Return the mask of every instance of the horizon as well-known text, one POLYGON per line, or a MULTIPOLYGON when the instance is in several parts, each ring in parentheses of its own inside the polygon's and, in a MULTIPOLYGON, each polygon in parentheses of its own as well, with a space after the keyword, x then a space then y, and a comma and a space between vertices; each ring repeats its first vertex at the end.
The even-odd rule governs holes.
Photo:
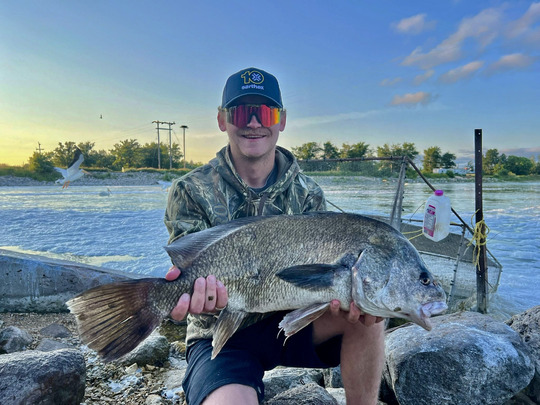
MULTIPOLYGON (((364 141, 371 149, 388 144, 414 143, 420 154, 431 145, 456 155, 456 163, 474 162, 474 129, 483 129, 483 152, 493 148, 502 154, 536 158, 540 155, 539 117, 540 93, 536 89, 540 76, 540 2, 519 0, 511 3, 500 0, 467 2, 457 0, 431 3, 394 1, 365 4, 278 0, 254 12, 242 2, 232 0, 226 5, 182 1, 147 4, 143 2, 113 3, 101 0, 90 3, 26 0, 0 4, 0 54, 2 61, 0 86, 0 163, 23 166, 40 146, 46 153, 55 149, 59 142, 94 142, 96 150, 111 150, 113 145, 127 139, 137 139, 140 144, 158 142, 155 121, 173 122, 173 141, 182 147, 182 125, 186 125, 186 161, 207 163, 227 141, 227 135, 217 129, 216 115, 226 77, 243 68, 256 67, 274 74, 279 80, 288 119, 278 144, 290 149, 308 142, 331 142, 338 147, 364 141)), ((168 142, 167 131, 160 131, 161 142, 168 142)))

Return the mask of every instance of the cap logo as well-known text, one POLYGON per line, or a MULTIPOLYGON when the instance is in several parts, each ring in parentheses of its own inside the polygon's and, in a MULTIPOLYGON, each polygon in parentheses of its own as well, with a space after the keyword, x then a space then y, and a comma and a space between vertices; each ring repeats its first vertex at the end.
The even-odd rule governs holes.
POLYGON ((250 71, 249 70, 244 72, 241 76, 244 80, 244 85, 253 84, 259 85, 264 81, 264 77, 263 74, 256 70, 250 71))

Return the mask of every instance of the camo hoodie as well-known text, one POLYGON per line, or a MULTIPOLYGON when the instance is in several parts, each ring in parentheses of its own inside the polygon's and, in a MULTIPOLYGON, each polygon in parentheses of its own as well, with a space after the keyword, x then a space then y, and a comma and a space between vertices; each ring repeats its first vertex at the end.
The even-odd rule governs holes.
MULTIPOLYGON (((170 189, 164 221, 170 235, 169 243, 185 235, 218 225, 238 218, 258 215, 299 214, 310 211, 326 210, 326 202, 322 189, 310 178, 302 173, 293 155, 284 148, 276 147, 276 163, 278 172, 276 182, 257 194, 240 178, 233 165, 228 147, 224 147, 209 163, 196 169, 174 181, 170 189)), ((211 328, 217 318, 213 315, 189 315, 186 341, 189 345, 199 338, 212 338, 211 328)), ((245 327, 262 318, 257 315, 243 323, 245 327)))

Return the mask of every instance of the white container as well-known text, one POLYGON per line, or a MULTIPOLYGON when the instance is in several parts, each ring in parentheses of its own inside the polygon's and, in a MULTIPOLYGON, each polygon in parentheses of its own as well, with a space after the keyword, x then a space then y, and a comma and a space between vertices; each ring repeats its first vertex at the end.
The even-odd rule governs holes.
POLYGON ((444 196, 443 190, 436 190, 433 195, 428 198, 425 205, 423 225, 423 234, 428 238, 436 242, 437 242, 445 238, 449 233, 451 209, 450 199, 446 196, 444 196))

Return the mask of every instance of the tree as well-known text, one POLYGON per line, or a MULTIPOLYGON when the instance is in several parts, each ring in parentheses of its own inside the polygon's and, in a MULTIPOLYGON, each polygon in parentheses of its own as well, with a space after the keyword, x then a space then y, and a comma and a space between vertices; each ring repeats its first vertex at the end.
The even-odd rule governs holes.
POLYGON ((361 142, 351 145, 344 143, 340 153, 342 158, 361 158, 367 155, 369 151, 369 144, 362 142, 361 142))
POLYGON ((40 174, 48 174, 54 172, 54 166, 52 162, 51 157, 52 153, 47 154, 43 153, 34 152, 32 156, 29 159, 29 169, 34 172, 40 174))
POLYGON ((336 159, 340 157, 339 151, 338 148, 329 141, 328 141, 323 144, 322 153, 322 157, 325 159, 336 159))
POLYGON ((433 169, 441 167, 441 159, 442 159, 440 147, 434 146, 424 149, 423 171, 432 173, 433 169))
POLYGON ((318 158, 322 151, 323 150, 318 143, 314 142, 305 143, 299 147, 291 147, 292 152, 296 157, 297 159, 302 160, 309 160, 318 158))
POLYGON ((123 168, 133 168, 140 167, 142 160, 141 151, 141 147, 137 140, 133 139, 124 140, 119 143, 114 145, 111 152, 115 157, 114 165, 123 168))
POLYGON ((59 167, 63 168, 67 168, 72 161, 75 153, 76 147, 75 142, 69 141, 64 143, 59 142, 58 146, 53 152, 52 160, 53 164, 59 167))
POLYGON ((443 168, 448 169, 455 167, 456 167, 456 163, 455 162, 456 156, 449 152, 447 152, 442 155, 441 160, 441 164, 443 168))
POLYGON ((501 163, 500 160, 499 153, 497 149, 489 149, 484 156, 482 162, 482 168, 484 173, 487 174, 493 174, 495 170, 495 166, 500 163, 501 163))
POLYGON ((408 156, 412 161, 417 157, 419 153, 416 149, 414 143, 408 143, 406 142, 402 144, 392 144, 390 147, 388 144, 384 144, 383 147, 377 147, 377 157, 403 156, 408 156))
POLYGON ((525 157, 521 157, 510 155, 503 166, 505 169, 517 175, 526 175, 531 174, 532 170, 533 170, 534 166, 533 162, 529 159, 525 157))

